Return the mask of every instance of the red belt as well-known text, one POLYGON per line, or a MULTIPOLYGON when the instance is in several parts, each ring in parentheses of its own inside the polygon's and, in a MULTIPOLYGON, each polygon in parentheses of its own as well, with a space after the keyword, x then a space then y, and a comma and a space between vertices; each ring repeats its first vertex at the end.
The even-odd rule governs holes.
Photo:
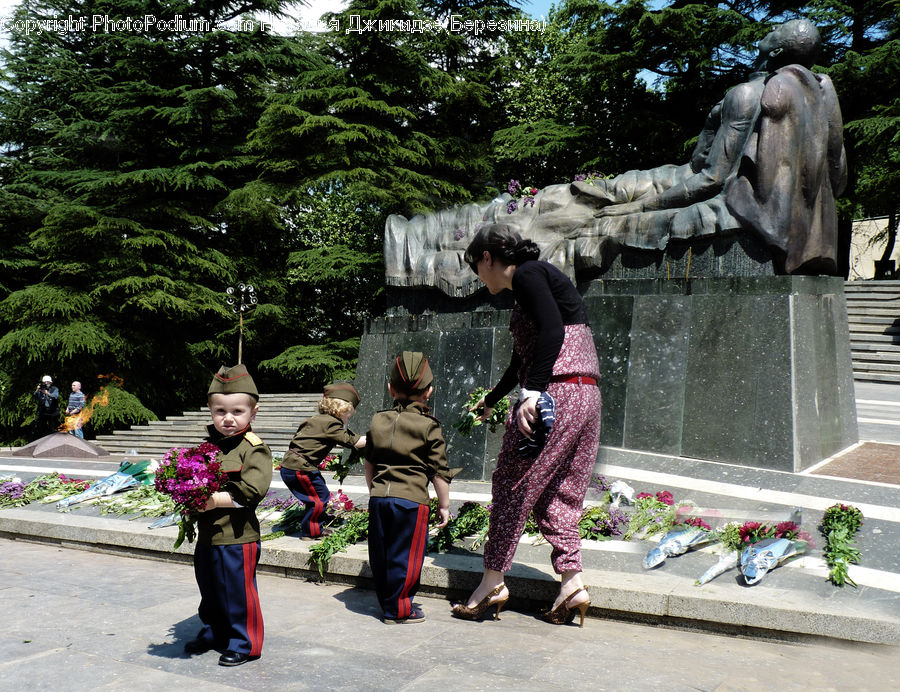
POLYGON ((550 382, 582 384, 587 385, 597 385, 598 383, 596 379, 592 377, 586 376, 575 375, 573 376, 565 376, 551 377, 550 382))

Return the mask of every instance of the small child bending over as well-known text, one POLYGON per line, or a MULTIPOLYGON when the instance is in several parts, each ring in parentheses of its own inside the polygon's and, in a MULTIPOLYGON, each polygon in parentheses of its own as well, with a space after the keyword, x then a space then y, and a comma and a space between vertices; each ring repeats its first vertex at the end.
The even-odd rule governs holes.
POLYGON ((360 401, 359 393, 351 384, 344 382, 335 382, 325 387, 323 397, 318 406, 318 414, 307 419, 299 427, 281 463, 281 478, 296 499, 305 506, 306 512, 301 521, 301 535, 304 540, 313 540, 330 533, 330 529, 322 525, 328 521, 326 511, 331 495, 319 468, 320 464, 336 445, 352 449, 364 447, 367 438, 353 433, 345 427, 360 401))

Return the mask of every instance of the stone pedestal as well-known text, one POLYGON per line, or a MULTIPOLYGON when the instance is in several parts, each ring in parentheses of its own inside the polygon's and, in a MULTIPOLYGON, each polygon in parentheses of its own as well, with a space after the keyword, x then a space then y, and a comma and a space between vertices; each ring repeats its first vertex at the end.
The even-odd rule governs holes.
MULTIPOLYGON (((803 470, 856 442, 858 437, 843 280, 832 277, 784 277, 699 279, 635 279, 595 280, 580 286, 589 313, 603 375, 602 442, 604 446, 794 472, 803 470)), ((362 433, 373 412, 391 405, 385 388, 390 359, 401 350, 420 350, 429 355, 436 376, 432 410, 445 427, 451 466, 463 466, 462 479, 490 479, 502 435, 478 427, 470 438, 461 437, 450 425, 458 418, 460 405, 474 387, 494 385, 510 359, 509 311, 484 304, 468 311, 383 317, 369 322, 362 340, 356 381, 364 400, 350 427, 362 433)))

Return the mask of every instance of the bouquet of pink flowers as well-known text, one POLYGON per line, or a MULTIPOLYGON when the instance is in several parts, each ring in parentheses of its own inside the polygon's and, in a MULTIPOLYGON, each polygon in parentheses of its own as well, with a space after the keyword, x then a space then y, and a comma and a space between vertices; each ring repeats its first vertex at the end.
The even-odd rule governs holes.
POLYGON ((360 451, 354 448, 350 453, 346 463, 341 454, 328 454, 318 466, 320 470, 334 471, 334 479, 343 484, 343 482, 352 469, 353 465, 359 461, 360 457, 360 451))
POLYGON ((181 518, 179 522, 179 532, 174 548, 178 548, 187 537, 189 543, 194 540, 196 515, 204 510, 210 497, 222 488, 228 479, 226 474, 220 470, 220 462, 216 459, 220 451, 214 444, 205 442, 196 447, 186 448, 173 448, 166 453, 156 472, 154 484, 156 490, 173 498, 181 518))

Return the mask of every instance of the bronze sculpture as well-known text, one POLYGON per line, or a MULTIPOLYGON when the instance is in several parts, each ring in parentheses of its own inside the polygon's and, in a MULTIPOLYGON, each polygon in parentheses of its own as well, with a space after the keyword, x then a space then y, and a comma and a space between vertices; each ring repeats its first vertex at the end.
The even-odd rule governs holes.
POLYGON ((385 237, 386 281, 395 286, 436 286, 452 297, 472 294, 479 286, 460 258, 469 234, 482 221, 511 223, 542 248, 542 257, 574 276, 577 270, 602 270, 624 248, 662 252, 671 242, 690 242, 699 239, 750 232, 768 248, 776 274, 836 274, 837 223, 834 199, 844 190, 847 173, 838 100, 829 77, 810 71, 821 45, 817 28, 807 20, 792 20, 776 28, 760 42, 759 71, 730 91, 710 112, 689 163, 626 173, 611 179, 547 186, 536 195, 535 204, 507 214, 505 201, 499 199, 487 205, 471 205, 411 219, 395 216, 388 219, 385 237))

